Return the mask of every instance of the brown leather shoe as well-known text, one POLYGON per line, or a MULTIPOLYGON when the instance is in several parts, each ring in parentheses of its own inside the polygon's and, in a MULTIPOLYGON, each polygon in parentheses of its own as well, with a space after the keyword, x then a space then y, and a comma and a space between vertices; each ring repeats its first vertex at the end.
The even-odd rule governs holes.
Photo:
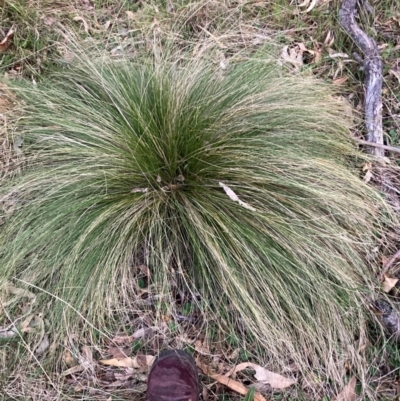
POLYGON ((200 388, 197 368, 194 359, 187 353, 181 350, 169 350, 161 353, 154 362, 148 378, 146 401, 198 401, 200 388))

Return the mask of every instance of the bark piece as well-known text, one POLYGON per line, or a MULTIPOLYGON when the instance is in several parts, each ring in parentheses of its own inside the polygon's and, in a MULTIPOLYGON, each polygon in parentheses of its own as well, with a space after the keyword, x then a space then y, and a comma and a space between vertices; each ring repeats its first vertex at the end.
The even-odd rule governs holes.
MULTIPOLYGON (((376 42, 363 31, 359 27, 355 20, 357 0, 344 0, 339 13, 340 24, 351 37, 363 53, 362 67, 365 72, 365 114, 366 136, 367 141, 383 145, 382 112, 382 101, 381 97, 382 89, 382 62, 376 42)), ((384 157, 384 149, 380 147, 374 147, 368 146, 367 149, 369 153, 379 157, 384 157)))

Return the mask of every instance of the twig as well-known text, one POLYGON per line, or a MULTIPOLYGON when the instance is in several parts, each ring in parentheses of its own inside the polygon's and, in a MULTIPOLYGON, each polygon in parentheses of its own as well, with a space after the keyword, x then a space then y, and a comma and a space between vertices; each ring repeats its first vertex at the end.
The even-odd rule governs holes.
POLYGON ((356 138, 353 139, 360 144, 364 145, 378 148, 389 151, 397 153, 400 153, 400 148, 395 147, 387 145, 379 144, 380 143, 375 143, 360 139, 356 138))
MULTIPOLYGON (((365 114, 366 136, 367 141, 379 145, 383 145, 382 112, 382 101, 381 97, 382 87, 382 62, 376 42, 360 29, 355 20, 357 0, 344 0, 341 8, 339 12, 339 17, 340 23, 343 28, 351 37, 363 53, 364 57, 362 64, 365 74, 365 114)), ((379 147, 369 146, 368 152, 376 156, 383 157, 385 148, 379 147)))

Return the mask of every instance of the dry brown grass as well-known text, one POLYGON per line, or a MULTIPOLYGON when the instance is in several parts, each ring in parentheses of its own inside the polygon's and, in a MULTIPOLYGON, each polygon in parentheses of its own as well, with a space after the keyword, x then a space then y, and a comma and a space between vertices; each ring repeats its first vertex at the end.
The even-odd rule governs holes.
POLYGON ((0 82, 0 179, 6 175, 11 173, 14 169, 16 154, 13 147, 12 135, 8 124, 10 116, 15 108, 16 104, 16 99, 5 84, 0 82))

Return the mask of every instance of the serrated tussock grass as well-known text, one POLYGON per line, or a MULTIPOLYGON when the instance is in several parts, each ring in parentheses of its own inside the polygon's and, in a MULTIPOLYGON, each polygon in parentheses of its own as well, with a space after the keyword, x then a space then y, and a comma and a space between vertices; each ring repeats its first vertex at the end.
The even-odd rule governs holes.
POLYGON ((373 290, 375 265, 367 261, 386 209, 380 195, 363 183, 353 163, 360 155, 354 150, 348 133, 352 123, 346 104, 336 98, 324 83, 305 77, 286 73, 274 62, 256 58, 238 63, 224 71, 205 61, 147 63, 142 65, 77 54, 75 62, 36 86, 19 83, 16 90, 25 105, 15 127, 24 138, 24 170, 19 178, 2 180, 3 193, 18 199, 16 208, 1 231, 1 275, 4 280, 20 279, 65 301, 49 305, 56 330, 78 323, 72 307, 100 328, 112 332, 112 323, 130 305, 131 313, 148 307, 162 319, 177 317, 177 294, 186 294, 201 312, 205 331, 209 323, 239 337, 243 347, 258 351, 260 360, 283 365, 293 360, 301 368, 319 368, 339 381, 345 359, 357 364, 361 360, 354 345, 356 337, 365 335, 364 295, 373 290), (138 265, 149 266, 148 297, 137 285, 138 265), (242 203, 237 202, 227 194, 221 184, 233 191, 242 203))

